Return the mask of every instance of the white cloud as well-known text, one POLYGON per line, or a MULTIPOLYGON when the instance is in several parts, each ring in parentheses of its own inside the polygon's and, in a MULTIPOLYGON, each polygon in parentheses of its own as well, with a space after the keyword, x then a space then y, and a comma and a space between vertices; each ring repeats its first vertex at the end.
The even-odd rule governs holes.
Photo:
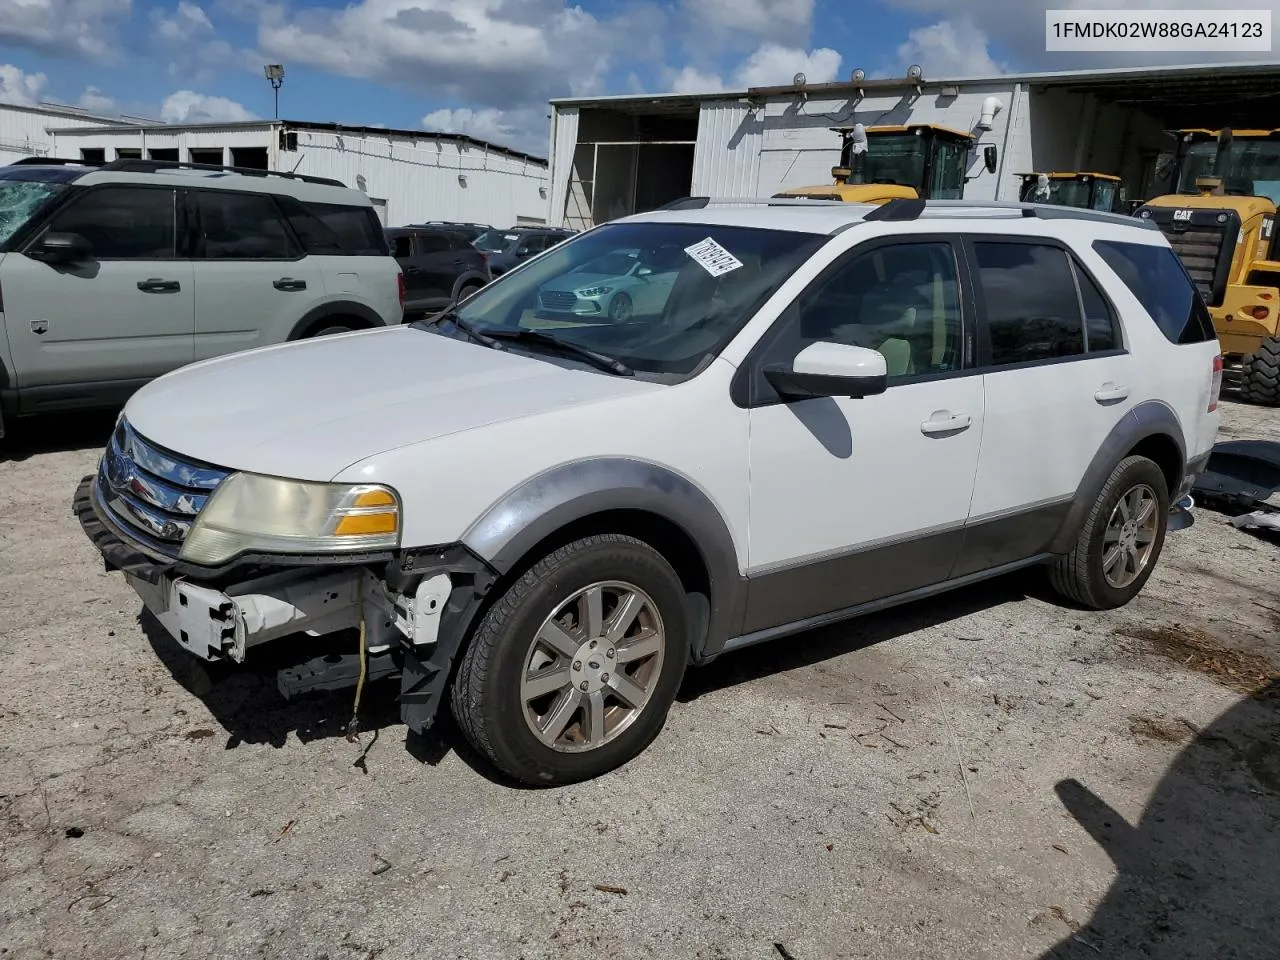
MULTIPOLYGON (((1001 49, 1016 57, 1018 69, 1061 69, 1244 60, 1267 60, 1268 54, 1255 52, 1228 53, 1188 52, 1160 53, 1155 52, 1049 53, 1045 51, 1045 9, 1069 10, 1183 10, 1212 12, 1217 7, 1202 0, 1057 0, 1033 5, 1025 0, 887 0, 894 7, 925 13, 936 13, 947 22, 958 23, 967 19, 1001 49)), ((1232 0, 1224 7, 1235 10, 1259 9, 1272 11, 1273 31, 1280 25, 1280 0, 1232 0)), ((927 76, 941 77, 944 72, 925 60, 918 60, 927 76)))
POLYGON ((678 94, 699 93, 710 93, 722 91, 724 87, 724 81, 716 74, 702 72, 691 66, 686 66, 672 76, 668 83, 669 92, 678 94))
POLYGON ((202 94, 187 90, 179 90, 168 96, 160 107, 160 120, 170 123, 202 123, 235 122, 253 120, 258 118, 242 105, 227 98, 202 94))
POLYGON ((287 15, 278 8, 266 7, 258 27, 258 45, 265 54, 319 67, 341 75, 379 80, 476 102, 484 106, 504 107, 515 101, 529 104, 567 93, 588 93, 599 90, 614 56, 624 48, 629 58, 649 56, 660 50, 652 30, 640 30, 636 23, 653 23, 654 12, 642 6, 624 21, 603 23, 578 6, 566 6, 563 0, 412 0, 363 0, 339 10, 313 9, 287 15))
POLYGON ((116 112, 116 102, 112 97, 105 95, 98 87, 88 86, 77 101, 79 107, 96 113, 109 114, 116 112))
POLYGON ((187 43, 198 37, 210 35, 214 32, 213 25, 204 10, 197 4, 181 0, 176 8, 168 14, 163 8, 152 8, 150 15, 154 31, 158 39, 168 43, 187 43))
POLYGON ((545 155, 547 150, 546 107, 526 107, 508 111, 492 108, 465 108, 440 108, 425 115, 421 121, 423 128, 430 132, 462 134, 536 155, 545 155))
POLYGON ((683 9, 697 25, 718 34, 744 34, 785 43, 803 43, 808 39, 812 25, 814 0, 683 0, 683 9))
POLYGON ((26 47, 48 54, 81 56, 97 62, 110 62, 119 54, 114 28, 131 14, 131 0, 0 0, 0 46, 26 47))
POLYGON ((468 108, 440 108, 424 116, 421 121, 424 128, 433 132, 465 134, 481 139, 496 141, 509 136, 514 132, 511 126, 506 122, 503 111, 493 108, 475 110, 468 108))
POLYGON ((955 21, 947 20, 909 31, 908 39, 896 49, 902 67, 917 63, 927 70, 927 76, 960 78, 975 76, 990 76, 1004 72, 1003 68, 993 60, 988 51, 988 37, 968 17, 955 21))
POLYGON ((837 52, 826 47, 809 51, 799 48, 784 47, 774 43, 764 43, 737 70, 735 76, 739 86, 748 87, 789 84, 796 73, 804 73, 808 83, 826 83, 834 81, 839 72, 843 57, 837 52))
POLYGON ((27 73, 12 64, 0 64, 0 102, 25 106, 33 106, 39 102, 47 85, 47 76, 42 73, 27 73))

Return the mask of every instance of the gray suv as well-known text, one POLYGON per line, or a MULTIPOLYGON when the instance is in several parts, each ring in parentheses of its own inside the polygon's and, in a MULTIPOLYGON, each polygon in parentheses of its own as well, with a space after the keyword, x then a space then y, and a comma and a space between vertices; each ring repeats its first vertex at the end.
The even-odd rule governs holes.
POLYGON ((145 382, 187 364, 242 350, 304 338, 401 323, 403 316, 403 277, 389 250, 372 204, 364 194, 332 180, 259 171, 145 160, 122 160, 103 165, 39 158, 0 167, 0 437, 5 418, 59 410, 117 406, 145 382))

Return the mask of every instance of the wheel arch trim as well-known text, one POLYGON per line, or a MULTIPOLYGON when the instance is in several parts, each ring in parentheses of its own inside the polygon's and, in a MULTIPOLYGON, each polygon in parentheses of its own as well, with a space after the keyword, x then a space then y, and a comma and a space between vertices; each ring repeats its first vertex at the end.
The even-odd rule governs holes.
POLYGON ((387 326, 385 319, 368 306, 354 301, 340 300, 323 303, 312 308, 295 323, 287 339, 291 341, 299 338, 306 330, 317 322, 326 318, 340 316, 353 316, 373 327, 387 326))
POLYGON ((745 607, 745 582, 739 567, 734 540, 722 513, 707 494, 690 479, 662 465, 642 460, 618 457, 574 461, 544 471, 507 492, 474 521, 461 538, 461 543, 503 575, 509 573, 536 545, 570 524, 607 512, 624 510, 653 514, 678 527, 697 548, 710 585, 710 609, 705 637, 693 639, 693 657, 700 660, 717 654, 729 638, 738 634, 745 607))
POLYGON ((1172 441, 1178 452, 1177 477, 1168 492, 1173 498, 1186 471, 1187 454, 1182 425, 1173 409, 1163 401, 1149 400, 1136 405, 1112 428, 1087 467, 1062 523, 1050 545, 1050 552, 1062 555, 1069 551, 1084 520, 1116 466, 1136 447, 1144 441, 1154 438, 1162 438, 1172 441))

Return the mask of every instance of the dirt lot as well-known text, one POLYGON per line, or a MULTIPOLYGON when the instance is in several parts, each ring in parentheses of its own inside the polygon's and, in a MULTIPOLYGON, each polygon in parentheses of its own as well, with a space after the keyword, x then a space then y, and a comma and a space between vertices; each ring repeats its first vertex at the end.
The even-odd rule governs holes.
MULTIPOLYGON (((403 958, 733 958, 1275 957, 1280 894, 1280 548, 1202 510, 1193 528, 1171 537, 1155 577, 1130 608, 1103 616, 1055 605, 1030 575, 731 656, 691 676, 663 734, 639 760, 612 776, 574 788, 527 792, 490 782, 450 729, 409 751, 393 707, 373 707, 358 745, 338 733, 351 712, 348 694, 290 706, 277 700, 270 677, 252 674, 210 686, 152 626, 119 576, 106 574, 69 513, 70 494, 104 442, 109 420, 28 428, 0 462, 0 958, 253 957, 359 960, 403 958)), ((1226 404, 1224 434, 1280 439, 1280 413, 1226 404)))

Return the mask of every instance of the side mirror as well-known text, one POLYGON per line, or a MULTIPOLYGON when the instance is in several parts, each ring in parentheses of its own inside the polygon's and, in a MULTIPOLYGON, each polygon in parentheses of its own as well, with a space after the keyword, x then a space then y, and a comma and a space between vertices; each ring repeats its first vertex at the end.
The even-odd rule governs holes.
POLYGON ((807 399, 821 397, 843 397, 860 398, 884 393, 887 387, 887 365, 884 355, 871 349, 830 342, 817 342, 802 349, 791 364, 779 364, 766 367, 763 372, 768 381, 784 399, 807 399))
POLYGON ((33 259, 52 264, 69 264, 86 261, 90 258, 91 246, 87 240, 79 234, 50 232, 45 234, 27 253, 33 259))
POLYGON ((997 169, 998 152, 996 145, 986 145, 984 148, 984 164, 988 173, 994 174, 997 169))

